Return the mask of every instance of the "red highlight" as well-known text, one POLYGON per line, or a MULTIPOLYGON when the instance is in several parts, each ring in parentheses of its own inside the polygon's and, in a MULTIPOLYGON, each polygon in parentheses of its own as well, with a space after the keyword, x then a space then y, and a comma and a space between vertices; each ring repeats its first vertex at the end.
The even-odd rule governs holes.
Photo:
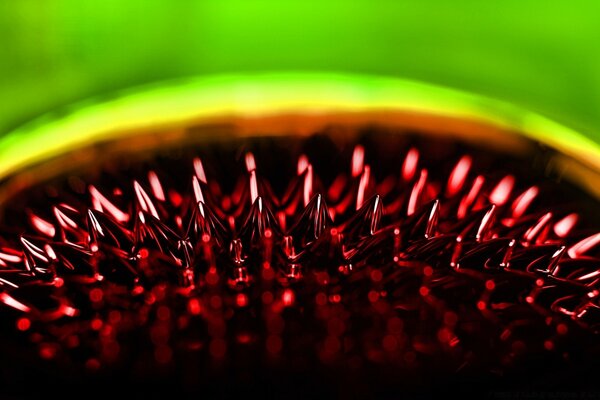
POLYGON ((305 171, 309 164, 309 162, 308 157, 304 154, 303 154, 299 156, 297 166, 297 174, 300 175, 305 171))
POLYGON ((154 171, 149 171, 148 173, 148 177, 154 197, 159 200, 161 201, 165 201, 166 200, 163 188, 157 175, 154 171))
POLYGON ((85 366, 88 370, 93 371, 95 371, 99 369, 101 365, 99 361, 98 360, 94 358, 91 358, 86 361, 85 366))
POLYGON ((7 293, 0 293, 0 301, 4 303, 6 305, 20 311, 26 312, 30 312, 31 310, 28 306, 15 299, 7 293))
POLYGON ((380 270, 376 269, 373 269, 371 272, 370 276, 372 281, 375 282, 380 282, 383 278, 383 274, 380 270))
POLYGON ((144 248, 143 248, 138 251, 138 256, 140 259, 144 259, 148 258, 149 254, 149 253, 148 249, 144 248))
POLYGON ((527 241, 534 241, 541 233, 550 221, 553 215, 551 212, 548 212, 538 220, 538 222, 533 226, 525 233, 524 238, 527 241))
POLYGON ((102 328, 103 324, 102 320, 98 318, 96 318, 91 321, 90 326, 93 330, 99 331, 102 328))
POLYGON ((363 170, 364 162, 364 147, 358 144, 354 149, 351 165, 352 176, 355 177, 359 176, 363 170))
POLYGON ((91 184, 88 189, 92 197, 92 203, 95 210, 101 211, 105 211, 118 221, 124 223, 129 221, 129 215, 120 210, 105 197, 91 184))
POLYGON ((161 219, 160 218, 157 211, 150 197, 138 182, 134 180, 134 190, 139 204, 142 210, 150 214, 157 219, 161 219))
POLYGON ((202 310, 200 302, 198 299, 193 298, 188 301, 188 311, 193 315, 200 315, 202 310))
POLYGON ((285 289, 282 296, 282 300, 285 306, 290 306, 294 304, 295 298, 294 292, 290 289, 285 289))
POLYGON ((493 204, 500 205, 498 206, 505 204, 509 198, 514 186, 515 182, 515 178, 511 175, 507 175, 501 180, 493 190, 490 195, 490 200, 493 204))
POLYGON ((600 232, 590 236, 580 241, 568 249, 568 254, 571 258, 575 258, 579 257, 583 255, 590 250, 600 244, 600 232))
POLYGON ((482 176, 478 176, 474 181, 467 195, 461 199, 457 213, 458 218, 463 218, 465 217, 479 195, 485 181, 485 180, 482 176))
POLYGON ((241 333, 237 335, 237 342, 241 344, 247 344, 251 343, 252 339, 252 338, 249 334, 245 333, 241 333))
POLYGON ((103 298, 103 292, 102 290, 98 288, 95 288, 91 290, 89 294, 90 300, 93 302, 101 302, 103 298))
POLYGON ((307 169, 304 182, 303 199, 304 206, 306 207, 310 201, 312 197, 313 191, 313 170, 311 165, 309 164, 307 167, 307 169))
POLYGON ((472 160, 470 156, 464 155, 459 161, 451 173, 449 178, 446 192, 448 196, 453 196, 461 190, 464 185, 467 176, 472 164, 472 160))
POLYGON ((513 217, 518 218, 522 216, 533 201, 537 196, 540 190, 536 186, 532 186, 520 195, 514 202, 512 206, 513 217))
POLYGON ((369 184, 370 178, 370 166, 365 166, 362 173, 359 183, 356 200, 356 210, 360 209, 364 202, 365 196, 365 192, 369 184))
POLYGON ((566 216, 559 221, 554 225, 554 231, 557 236, 562 238, 566 237, 577 223, 579 219, 579 214, 573 213, 566 216))
POLYGON ((40 347, 39 353, 41 358, 48 360, 54 358, 56 355, 56 347, 52 345, 48 344, 41 344, 40 347))
POLYGON ((402 168, 402 176, 405 181, 410 181, 414 176, 416 172, 419 158, 419 153, 417 149, 411 148, 408 152, 405 158, 402 168))
POLYGON ((31 323, 29 319, 24 317, 17 320, 17 329, 21 331, 26 331, 31 327, 31 323))
POLYGON ((253 153, 249 152, 245 154, 245 160, 246 168, 248 172, 251 172, 256 170, 256 164, 255 159, 253 153))
POLYGON ((566 335, 568 332, 568 328, 566 324, 562 323, 558 324, 556 329, 558 334, 562 335, 566 335))
POLYGON ((246 307, 248 304, 248 297, 247 295, 242 293, 238 293, 236 296, 236 305, 239 307, 246 307))
POLYGON ((407 210, 407 216, 413 215, 416 210, 419 199, 425 186, 427 180, 428 174, 427 170, 422 170, 420 174, 419 178, 416 184, 414 185, 409 198, 407 210))
POLYGON ((377 291, 373 290, 371 290, 370 292, 369 290, 368 297, 370 302, 373 303, 377 302, 379 299, 379 294, 377 291))
POLYGON ((252 204, 255 204, 254 203, 258 197, 258 186, 256 172, 254 169, 250 171, 250 199, 252 204))
POLYGON ((56 233, 56 230, 53 224, 39 217, 34 214, 30 214, 29 218, 32 225, 41 233, 49 237, 54 237, 56 233))
POLYGON ((196 177, 203 183, 207 183, 207 179, 206 177, 204 168, 201 159, 197 157, 193 159, 193 164, 196 177))
POLYGON ((202 190, 200 184, 200 182, 196 176, 195 175, 192 179, 192 187, 194 195, 194 198, 196 203, 200 202, 204 203, 205 202, 202 190))

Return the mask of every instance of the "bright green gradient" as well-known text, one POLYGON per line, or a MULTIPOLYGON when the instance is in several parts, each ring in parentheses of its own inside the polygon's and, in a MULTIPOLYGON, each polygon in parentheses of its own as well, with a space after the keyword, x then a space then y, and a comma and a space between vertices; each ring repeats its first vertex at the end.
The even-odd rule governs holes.
POLYGON ((332 1, 290 0, 206 0, 202 1, 146 0, 15 0, 0 2, 0 135, 35 117, 87 98, 112 95, 115 91, 155 81, 211 74, 283 70, 330 71, 386 75, 425 81, 493 97, 542 114, 600 141, 600 1, 540 1, 508 0, 499 1, 351 0, 332 1))

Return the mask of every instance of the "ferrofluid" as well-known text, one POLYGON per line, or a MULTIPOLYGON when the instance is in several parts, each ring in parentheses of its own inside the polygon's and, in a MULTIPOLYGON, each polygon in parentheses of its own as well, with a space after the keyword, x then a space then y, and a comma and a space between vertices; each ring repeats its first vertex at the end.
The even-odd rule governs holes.
MULTIPOLYGON (((457 389, 484 392, 494 389, 555 390, 589 384, 598 358, 600 251, 598 201, 592 187, 599 182, 588 153, 574 153, 573 138, 537 132, 522 119, 506 119, 506 108, 467 108, 479 103, 466 95, 390 80, 325 76, 270 76, 251 81, 235 78, 181 85, 175 89, 155 88, 31 127, 12 136, 23 139, 23 151, 4 156, 0 259, 0 291, 2 379, 8 389, 35 393, 89 390, 107 395, 123 384, 128 393, 143 395, 204 393, 211 396, 249 395, 399 397, 457 389)), ((534 126, 551 130, 552 124, 534 126)))

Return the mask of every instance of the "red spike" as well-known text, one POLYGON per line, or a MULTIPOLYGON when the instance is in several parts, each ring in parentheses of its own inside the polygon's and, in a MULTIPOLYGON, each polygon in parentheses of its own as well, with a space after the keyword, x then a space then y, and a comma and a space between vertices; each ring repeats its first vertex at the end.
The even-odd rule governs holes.
POLYGON ((551 221, 553 216, 552 212, 548 212, 538 219, 535 225, 529 228, 524 235, 524 240, 529 243, 531 243, 537 240, 543 241, 543 234, 544 230, 548 227, 551 221))
POLYGON ((195 242, 215 240, 216 244, 222 247, 228 236, 227 229, 209 208, 203 202, 198 202, 192 213, 192 216, 188 225, 187 231, 187 235, 191 240, 195 242))
POLYGON ((153 195, 158 200, 164 202, 166 199, 162 185, 157 175, 154 171, 149 171, 148 174, 148 179, 150 183, 153 195))
POLYGON ((364 200, 366 191, 370 181, 370 166, 364 166, 362 175, 361 175, 357 192, 356 201, 356 205, 355 209, 358 210, 362 207, 364 200))
POLYGON ((32 226, 40 233, 51 238, 55 236, 56 232, 55 226, 51 223, 36 215, 32 211, 28 211, 29 220, 32 226))
POLYGON ((276 220, 272 213, 264 203, 262 198, 258 197, 252 206, 248 216, 238 236, 242 241, 245 246, 255 246, 261 243, 262 240, 268 231, 281 237, 281 232, 276 220))
POLYGON ((303 154, 299 156, 297 166, 297 175, 302 175, 310 163, 309 162, 308 157, 304 154, 303 154))
POLYGON ((515 200, 512 205, 513 217, 518 218, 522 216, 533 201, 537 196, 540 190, 536 186, 532 186, 524 192, 518 197, 515 200))
POLYGON ((256 164, 255 159, 253 153, 249 152, 247 154, 246 152, 245 160, 246 168, 248 172, 251 172, 256 170, 256 164))
POLYGON ((134 225, 134 231, 136 255, 140 257, 140 250, 148 246, 154 246, 165 255, 169 256, 174 263, 179 265, 183 265, 184 259, 184 254, 180 243, 182 239, 177 233, 152 215, 140 211, 134 225))
POLYGON ((0 302, 1 302, 8 306, 23 312, 27 313, 31 311, 30 307, 17 300, 13 297, 11 296, 7 293, 0 293, 0 302))
POLYGON ((259 194, 258 193, 258 188, 256 172, 254 169, 250 171, 250 200, 252 204, 254 204, 258 198, 259 194))
POLYGON ((412 215, 416 210, 419 204, 420 198, 426 185, 428 174, 427 170, 421 170, 421 172, 418 181, 414 185, 412 190, 408 201, 407 212, 408 216, 412 215))
POLYGON ((439 200, 436 200, 422 207, 408 219, 405 222, 403 226, 403 231, 405 231, 405 239, 412 240, 416 240, 424 238, 428 239, 433 237, 436 235, 438 228, 438 224, 440 212, 440 204, 439 200))
POLYGON ((417 149, 411 148, 408 152, 405 158, 402 168, 402 178, 407 182, 413 179, 416 172, 419 158, 419 153, 417 149))
POLYGON ((195 176, 192 179, 192 184, 194 196, 195 203, 204 203, 205 201, 199 179, 195 176))
POLYGON ((204 168, 201 159, 197 157, 193 159, 193 163, 195 174, 195 175, 200 181, 201 182, 205 184, 207 183, 207 181, 204 168))
POLYGON ((470 209, 474 204, 482 189, 485 180, 482 176, 478 176, 474 181, 468 193, 462 199, 459 205, 457 213, 458 218, 461 219, 465 217, 470 209))
POLYGON ((354 248, 361 240, 374 234, 380 229, 380 224, 383 213, 383 206, 380 196, 376 195, 364 204, 349 221, 344 224, 343 229, 343 240, 345 248, 354 248))
POLYGON ((34 243, 32 239, 21 236, 20 240, 25 256, 26 261, 25 266, 28 271, 32 271, 40 266, 44 267, 51 263, 52 259, 43 248, 43 247, 38 244, 34 243))
POLYGON ((448 181, 446 191, 447 196, 451 197, 460 191, 463 187, 472 164, 472 160, 470 156, 465 155, 458 161, 450 175, 448 181))
POLYGON ((358 177, 363 172, 364 164, 364 146, 360 145, 355 146, 352 158, 352 162, 351 173, 352 177, 358 177))
MULTIPOLYGON (((27 312, 22 327, 37 346, 54 345, 56 361, 68 360, 73 348, 104 366, 135 365, 113 354, 128 348, 130 338, 141 338, 140 349, 148 348, 159 364, 180 362, 191 349, 224 362, 250 344, 255 351, 264 342, 272 362, 288 361, 287 355, 319 344, 307 357, 343 364, 347 345, 366 350, 363 362, 417 368, 424 354, 428 361, 470 359, 478 365, 506 366, 515 360, 492 358, 506 349, 515 356, 525 345, 540 350, 551 339, 553 348, 566 353, 567 339, 589 344, 586 332, 596 325, 593 306, 600 298, 600 274, 595 255, 600 241, 594 234, 580 241, 582 232, 572 233, 579 214, 565 214, 563 209, 542 209, 552 198, 534 202, 553 181, 532 187, 515 199, 525 188, 510 174, 490 189, 481 175, 470 181, 475 156, 462 156, 445 182, 439 178, 449 174, 436 168, 448 164, 442 159, 455 150, 435 145, 422 151, 411 148, 403 162, 400 180, 391 167, 394 153, 365 135, 364 140, 381 154, 376 165, 366 166, 363 146, 349 147, 345 138, 339 147, 305 148, 306 144, 276 148, 294 161, 297 149, 312 154, 314 165, 302 154, 297 164, 283 165, 272 181, 257 174, 255 155, 247 152, 242 176, 233 176, 217 162, 211 170, 218 175, 208 184, 201 158, 193 159, 193 177, 180 179, 178 159, 164 160, 175 180, 173 188, 157 177, 168 175, 159 168, 140 174, 149 178, 148 190, 137 182, 137 164, 117 175, 100 169, 97 182, 133 183, 133 191, 111 186, 114 205, 93 186, 89 186, 93 210, 81 200, 81 191, 73 194, 50 182, 30 204, 65 201, 52 209, 57 223, 45 221, 44 211, 25 211, 30 199, 17 216, 7 215, 9 222, 24 217, 43 238, 11 237, 18 227, 8 226, 0 244, 0 293, 11 296, 0 298, 0 305, 27 312), (492 346, 487 354, 467 353, 467 345, 488 336, 492 346), (81 244, 56 242, 64 232, 81 244), (347 163, 340 167, 336 148, 340 148, 347 163), (311 330, 306 341, 288 342, 301 335, 311 330), (331 210, 319 192, 328 194, 331 210), (556 224, 552 215, 564 217, 556 224), (509 332, 496 338, 494 332, 509 332), (578 332, 572 339, 566 332, 578 332)), ((15 311, 4 309, 8 319, 15 311)), ((208 153, 204 162, 216 160, 208 153)), ((260 146, 260 154, 271 154, 260 146)))
POLYGON ((559 221, 554 225, 554 232, 558 237, 562 238, 566 237, 577 223, 579 218, 578 214, 574 213, 571 213, 559 221))
POLYGON ((425 231, 425 238, 430 238, 434 236, 436 232, 438 224, 439 217, 440 211, 440 205, 439 200, 435 200, 432 208, 428 216, 427 223, 425 231))
POLYGON ((290 230, 286 237, 289 243, 286 245, 284 239, 284 246, 288 247, 287 254, 295 255, 295 247, 301 250, 308 246, 318 239, 332 222, 331 222, 327 208, 321 195, 318 194, 313 197, 296 223, 290 230))
POLYGON ((243 247, 242 243, 240 239, 235 239, 231 241, 230 250, 230 254, 233 261, 237 264, 242 264, 244 260, 243 251, 243 247))
POLYGON ((509 199, 512 191, 515 184, 515 178, 511 175, 507 175, 500 181, 492 191, 489 197, 492 204, 500 206, 505 204, 509 199))
POLYGON ((313 173, 312 166, 309 164, 306 169, 305 179, 304 180, 303 199, 303 203, 305 207, 308 205, 312 196, 313 188, 313 173))
POLYGON ((581 240, 569 248, 568 255, 572 258, 577 258, 585 254, 600 244, 600 233, 596 233, 581 240))
POLYGON ((134 183, 134 189, 138 205, 142 211, 147 213, 151 215, 156 219, 160 219, 157 210, 150 197, 138 182, 134 180, 133 185, 134 183))
POLYGON ((477 229, 477 233, 475 235, 475 240, 479 242, 483 240, 487 235, 493 225, 493 220, 495 216, 496 210, 496 206, 492 205, 488 211, 484 215, 482 219, 480 224, 477 229))
POLYGON ((0 263, 2 263, 2 266, 6 268, 10 264, 21 264, 23 260, 22 253, 17 250, 9 248, 0 248, 0 263))
POLYGON ((101 243, 104 243, 119 249, 129 252, 133 245, 133 234, 113 219, 108 215, 96 210, 89 209, 87 215, 88 239, 88 245, 93 252, 98 251, 101 243))
POLYGON ((98 211, 105 212, 109 214, 118 221, 122 223, 128 222, 130 218, 129 215, 123 212, 98 191, 95 186, 91 185, 89 187, 89 191, 92 197, 93 208, 98 211))
POLYGON ((53 207, 53 212, 59 227, 60 235, 62 241, 74 243, 81 243, 85 242, 85 232, 83 228, 78 225, 75 219, 80 219, 79 213, 71 208, 63 204, 53 207), (67 213, 71 214, 70 217, 67 213))

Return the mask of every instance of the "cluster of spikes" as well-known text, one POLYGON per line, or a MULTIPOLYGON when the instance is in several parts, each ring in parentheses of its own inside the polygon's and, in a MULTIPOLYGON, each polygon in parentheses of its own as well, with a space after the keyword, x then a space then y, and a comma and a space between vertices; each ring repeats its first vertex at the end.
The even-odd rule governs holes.
POLYGON ((60 192, 57 203, 46 210, 26 208, 28 234, 3 237, 0 252, 0 304, 13 313, 18 331, 29 331, 43 358, 51 358, 88 341, 90 349, 82 356, 89 369, 118 358, 120 332, 147 327, 163 326, 163 331, 147 328, 157 361, 170 362, 181 342, 193 349, 207 349, 212 358, 224 357, 229 347, 258 341, 272 356, 286 351, 285 329, 276 323, 286 308, 298 308, 310 318, 309 328, 321 321, 324 333, 315 342, 320 358, 329 360, 351 351, 370 361, 396 358, 407 365, 440 349, 460 359, 459 366, 474 354, 466 348, 469 339, 488 329, 496 333, 499 363, 507 363, 526 347, 554 352, 570 331, 594 332, 599 329, 600 235, 577 229, 581 217, 576 211, 544 210, 535 205, 544 194, 542 186, 522 187, 512 174, 494 180, 474 170, 473 156, 462 155, 442 181, 421 165, 419 149, 412 147, 385 178, 377 180, 366 162, 364 147, 356 145, 347 171, 340 171, 331 182, 323 182, 307 156, 301 154, 286 189, 279 194, 261 174, 260 163, 251 152, 245 154, 243 171, 230 191, 206 173, 201 157, 192 159, 187 193, 166 185, 168 171, 150 169, 145 176, 132 177, 129 186, 105 187, 88 181, 78 195, 60 192), (267 329, 232 331, 228 324, 246 309, 262 309, 267 329), (195 318, 204 322, 195 340, 178 342, 178 334, 192 325, 195 318), (467 323, 478 318, 488 324, 475 330, 467 323), (367 343, 356 345, 365 332, 376 329, 367 343), (363 318, 379 318, 377 329, 363 318), (427 326, 428 332, 418 334, 419 327, 427 326))

